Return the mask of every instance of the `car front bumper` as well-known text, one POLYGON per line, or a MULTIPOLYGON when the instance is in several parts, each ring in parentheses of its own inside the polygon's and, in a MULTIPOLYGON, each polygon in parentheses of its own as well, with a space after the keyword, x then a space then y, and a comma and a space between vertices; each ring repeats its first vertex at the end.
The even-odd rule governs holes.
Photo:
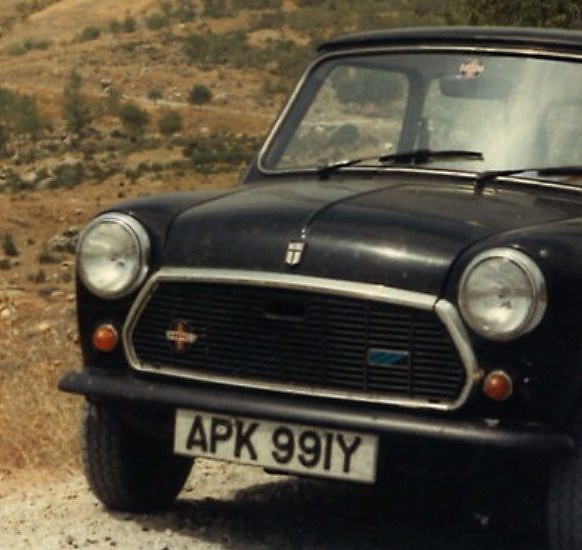
POLYGON ((229 388, 204 385, 184 384, 183 381, 142 378, 130 373, 109 373, 100 369, 87 367, 82 372, 74 371, 67 372, 59 381, 59 389, 66 392, 84 395, 91 399, 105 400, 121 404, 164 409, 186 408, 235 415, 298 423, 333 428, 374 433, 385 436, 397 435, 444 442, 463 443, 491 449, 545 453, 566 452, 574 448, 574 440, 569 434, 552 431, 542 427, 504 426, 502 422, 461 420, 437 416, 415 415, 374 408, 358 406, 348 402, 336 401, 332 402, 274 394, 252 392, 229 388))

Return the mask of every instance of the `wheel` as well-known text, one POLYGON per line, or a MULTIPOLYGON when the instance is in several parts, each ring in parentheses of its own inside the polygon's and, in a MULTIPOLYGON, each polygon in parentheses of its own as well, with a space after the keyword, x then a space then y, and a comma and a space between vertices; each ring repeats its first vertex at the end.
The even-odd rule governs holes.
POLYGON ((556 459, 551 469, 548 491, 548 531, 551 550, 580 550, 582 546, 582 449, 577 449, 575 453, 566 457, 556 459))
POLYGON ((169 442, 146 436, 130 426, 114 413, 104 406, 86 402, 83 413, 82 428, 82 458, 86 477, 93 492, 105 506, 113 510, 131 512, 146 513, 164 510, 171 505, 182 488, 190 472, 193 459, 174 455, 169 442))

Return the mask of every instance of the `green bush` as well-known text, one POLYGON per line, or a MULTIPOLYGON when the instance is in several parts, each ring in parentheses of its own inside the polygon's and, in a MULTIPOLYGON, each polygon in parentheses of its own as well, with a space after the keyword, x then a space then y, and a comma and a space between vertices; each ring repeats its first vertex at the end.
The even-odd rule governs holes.
POLYGON ((11 44, 6 50, 9 55, 14 56, 18 56, 23 55, 28 52, 32 50, 41 50, 46 51, 52 46, 52 42, 49 40, 37 40, 28 38, 21 42, 11 44))
POLYGON ((192 0, 177 0, 177 4, 171 16, 181 23, 185 23, 193 21, 196 15, 195 9, 192 0))
POLYGON ((68 131, 78 134, 80 134, 85 127, 91 123, 92 117, 90 109, 85 99, 81 94, 82 78, 75 70, 69 76, 63 92, 64 93, 63 116, 68 131))
POLYGON ((168 17, 161 13, 156 12, 146 18, 146 27, 150 30, 159 30, 163 28, 168 25, 169 21, 168 17))
POLYGON ((191 140, 183 149, 184 156, 188 158, 193 168, 197 171, 203 173, 210 173, 229 170, 248 162, 253 158, 261 144, 262 139, 255 136, 237 136, 225 133, 206 136, 201 136, 191 140))
POLYGON ((100 29, 94 26, 85 27, 79 36, 79 40, 81 42, 94 40, 99 38, 101 33, 100 29))
POLYGON ((2 239, 2 247, 5 255, 8 256, 15 257, 19 255, 19 252, 13 237, 11 233, 5 233, 2 239))
POLYGON ((127 15, 121 24, 121 31, 125 33, 132 33, 136 31, 137 29, 137 22, 132 16, 128 15, 127 15))
POLYGON ((149 89, 146 95, 149 100, 156 101, 160 100, 163 98, 163 94, 161 90, 158 88, 153 88, 149 89))
POLYGON ((204 7, 203 14, 205 17, 216 18, 225 17, 231 15, 230 7, 227 0, 204 0, 204 7))
POLYGON ((212 93, 210 89, 205 85, 201 84, 197 84, 190 90, 189 95, 189 102, 196 105, 204 104, 210 102, 212 98, 212 93))
POLYGON ((77 162, 79 163, 65 164, 56 167, 54 171, 55 178, 49 184, 49 188, 53 189, 56 188, 64 188, 69 189, 75 187, 84 181, 85 175, 85 170, 82 162, 77 162))
POLYGON ((149 121, 149 114, 134 103, 130 102, 121 106, 118 115, 125 130, 132 136, 139 136, 143 134, 149 121))
POLYGON ((4 88, 0 88, 0 122, 8 133, 13 133, 19 135, 27 134, 35 136, 39 134, 47 125, 46 121, 40 115, 35 98, 12 91, 4 88))
POLYGON ((182 118, 179 112, 171 110, 164 113, 158 122, 158 127, 160 132, 165 135, 171 135, 181 130, 182 126, 182 118))
POLYGON ((115 33, 119 33, 123 31, 123 23, 115 19, 114 19, 109 22, 109 28, 110 32, 115 33))

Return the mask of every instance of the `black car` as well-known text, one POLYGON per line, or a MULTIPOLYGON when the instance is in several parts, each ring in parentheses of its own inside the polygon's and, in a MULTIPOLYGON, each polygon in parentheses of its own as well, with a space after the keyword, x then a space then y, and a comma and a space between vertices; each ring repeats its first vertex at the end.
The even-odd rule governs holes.
POLYGON ((552 549, 582 549, 582 33, 529 29, 439 28, 388 31, 346 36, 323 44, 238 187, 122 201, 91 221, 82 234, 78 250, 78 310, 84 367, 61 378, 60 389, 86 395, 83 437, 84 466, 92 489, 105 505, 116 510, 151 511, 169 505, 180 491, 195 455, 257 465, 268 470, 371 483, 383 473, 385 455, 418 448, 478 449, 525 464, 537 461, 548 465, 548 526, 552 549))

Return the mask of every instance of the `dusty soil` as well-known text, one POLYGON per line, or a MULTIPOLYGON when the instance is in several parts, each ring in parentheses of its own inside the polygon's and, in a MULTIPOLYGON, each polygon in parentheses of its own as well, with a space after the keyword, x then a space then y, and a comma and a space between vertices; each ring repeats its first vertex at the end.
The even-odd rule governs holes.
POLYGON ((157 516, 108 513, 89 492, 82 476, 77 474, 59 481, 45 482, 11 492, 0 499, 0 547, 18 549, 110 548, 167 550, 194 549, 352 549, 356 548, 394 550, 545 550, 543 526, 534 505, 535 499, 504 479, 501 483, 491 478, 461 478, 454 480, 400 477, 376 487, 315 481, 283 476, 270 476, 255 468, 203 460, 198 460, 191 476, 173 509, 157 516))

